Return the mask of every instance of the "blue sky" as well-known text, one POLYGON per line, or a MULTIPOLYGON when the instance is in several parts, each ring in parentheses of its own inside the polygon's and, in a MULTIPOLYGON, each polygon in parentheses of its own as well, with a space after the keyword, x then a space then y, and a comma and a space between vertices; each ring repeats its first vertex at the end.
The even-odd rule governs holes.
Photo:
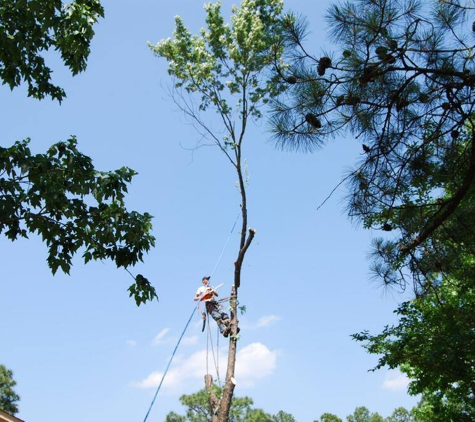
MULTIPOLYGON (((106 261, 85 265, 77 258, 70 276, 59 274, 52 276, 46 265, 46 249, 38 238, 13 242, 0 238, 2 265, 0 303, 4 322, 0 330, 0 362, 14 371, 20 401, 18 417, 28 422, 143 421, 158 382, 194 307, 193 296, 203 277, 213 270, 239 211, 239 196, 235 187, 236 177, 226 159, 214 148, 189 150, 200 138, 167 95, 168 78, 165 61, 155 58, 146 45, 172 35, 175 15, 180 15, 194 33, 205 23, 202 3, 196 0, 155 1, 105 0, 106 18, 98 24, 87 71, 74 78, 58 66, 54 74, 55 81, 66 88, 68 98, 60 105, 49 100, 39 102, 26 98, 25 89, 0 88, 1 133, 2 146, 31 136, 31 148, 39 153, 52 144, 76 134, 81 151, 92 157, 98 170, 111 170, 125 165, 139 172, 129 189, 128 207, 153 214, 157 246, 134 271, 152 280, 161 300, 138 308, 125 291, 132 281, 129 274, 106 261)), ((362 405, 387 417, 397 406, 412 407, 417 401, 405 392, 406 380, 394 371, 367 372, 378 362, 349 336, 365 329, 376 332, 395 319, 392 312, 403 296, 382 290, 369 272, 368 254, 372 238, 380 235, 354 227, 345 216, 344 188, 339 188, 323 208, 316 210, 361 154, 361 144, 350 137, 332 139, 323 150, 307 155, 275 150, 265 120, 250 131, 244 153, 249 167, 249 222, 258 232, 246 258, 239 302, 248 309, 240 318, 242 330, 239 345, 236 395, 253 397, 255 406, 273 414, 283 410, 294 415, 299 422, 313 421, 326 411, 345 417, 362 405)), ((201 332, 201 322, 197 314, 192 320, 148 420, 163 422, 168 411, 182 411, 178 398, 202 388, 206 367, 206 335, 201 332)), ((310 23, 309 49, 315 53, 328 48, 323 15, 331 1, 287 0, 286 7, 307 16, 310 23)), ((227 296, 231 286, 238 241, 236 229, 211 280, 227 296)), ((226 342, 220 338, 219 368, 222 377, 225 371, 226 342)))

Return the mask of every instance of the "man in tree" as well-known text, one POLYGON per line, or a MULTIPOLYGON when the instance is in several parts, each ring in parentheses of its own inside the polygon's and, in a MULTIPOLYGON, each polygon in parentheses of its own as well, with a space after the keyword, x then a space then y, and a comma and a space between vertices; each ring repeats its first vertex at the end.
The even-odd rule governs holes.
MULTIPOLYGON (((232 7, 231 23, 225 23, 220 2, 206 4, 206 27, 197 35, 192 35, 179 16, 175 18, 175 30, 172 38, 165 39, 155 45, 148 44, 154 53, 168 61, 168 72, 174 79, 173 98, 184 113, 199 129, 203 142, 216 146, 235 172, 240 199, 241 215, 240 239, 234 266, 234 280, 230 296, 230 338, 226 379, 221 398, 217 399, 219 405, 212 422, 227 422, 235 385, 234 376, 237 350, 238 332, 237 306, 243 262, 257 230, 248 227, 247 182, 244 148, 249 123, 262 117, 261 108, 283 89, 276 83, 278 78, 269 74, 274 60, 283 51, 277 44, 281 29, 281 21, 283 14, 283 0, 242 0, 241 5, 232 7), (209 124, 205 119, 206 112, 210 112, 222 126, 214 131, 215 123, 209 124)), ((216 407, 214 401, 210 400, 210 406, 216 407)))
POLYGON ((5 365, 0 365, 0 409, 1 409, 13 415, 18 413, 18 408, 17 403, 20 399, 13 389, 17 383, 13 378, 13 372, 5 367, 5 365))
POLYGON ((204 301, 207 313, 211 315, 218 325, 221 333, 224 337, 228 337, 230 332, 230 322, 229 315, 221 310, 221 305, 213 298, 218 295, 217 291, 213 287, 209 286, 209 275, 202 278, 202 284, 197 290, 194 299, 196 301, 204 301))

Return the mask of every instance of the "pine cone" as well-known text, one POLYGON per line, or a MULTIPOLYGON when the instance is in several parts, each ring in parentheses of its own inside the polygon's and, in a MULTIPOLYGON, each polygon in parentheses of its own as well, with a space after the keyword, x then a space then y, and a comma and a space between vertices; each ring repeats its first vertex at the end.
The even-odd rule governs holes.
POLYGON ((318 129, 322 127, 320 120, 313 114, 312 113, 308 113, 305 117, 306 122, 316 129, 318 129))
POLYGON ((294 76, 292 75, 286 78, 285 79, 286 82, 290 84, 295 84, 297 82, 297 78, 294 76))
POLYGON ((324 57, 320 58, 318 63, 317 70, 319 76, 323 76, 325 73, 326 69, 328 69, 332 64, 331 59, 328 57, 324 57))

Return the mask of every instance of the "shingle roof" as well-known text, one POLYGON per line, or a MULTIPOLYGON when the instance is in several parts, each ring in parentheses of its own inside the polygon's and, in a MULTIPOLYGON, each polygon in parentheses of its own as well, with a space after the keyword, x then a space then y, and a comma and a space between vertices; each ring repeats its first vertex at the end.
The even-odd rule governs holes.
POLYGON ((4 411, 0 409, 0 422, 24 422, 24 421, 4 411))

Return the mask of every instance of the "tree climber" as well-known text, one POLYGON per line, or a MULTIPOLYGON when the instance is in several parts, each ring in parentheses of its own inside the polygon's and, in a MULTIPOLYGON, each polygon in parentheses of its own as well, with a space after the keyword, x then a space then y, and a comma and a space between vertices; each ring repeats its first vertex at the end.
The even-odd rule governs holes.
POLYGON ((224 337, 228 337, 230 332, 230 320, 228 314, 220 310, 221 306, 214 298, 214 296, 218 296, 218 294, 214 288, 208 285, 210 276, 204 276, 202 280, 203 285, 197 289, 194 299, 196 301, 204 301, 207 313, 210 314, 217 323, 221 333, 224 337))

